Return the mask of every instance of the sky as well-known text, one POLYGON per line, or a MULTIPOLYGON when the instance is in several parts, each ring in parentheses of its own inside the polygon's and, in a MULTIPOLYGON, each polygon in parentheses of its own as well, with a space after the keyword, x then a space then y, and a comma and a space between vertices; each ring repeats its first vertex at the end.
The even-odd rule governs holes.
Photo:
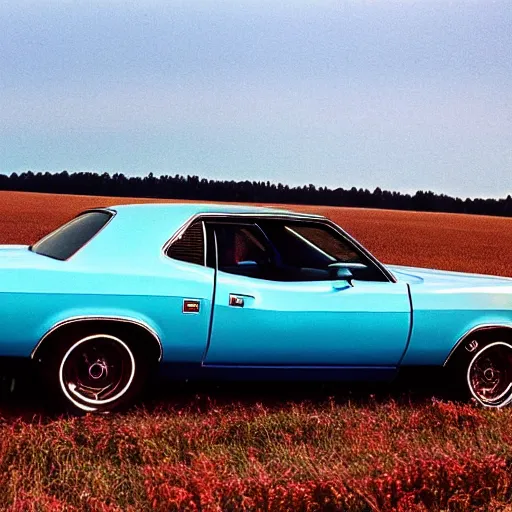
POLYGON ((315 0, 241 0, 55 1, 0 0, 0 172, 74 171, 119 172, 129 175, 191 174, 206 178, 280 182, 285 184, 397 190, 408 194, 423 189, 459 197, 504 197, 512 192, 512 2, 508 0, 315 0))

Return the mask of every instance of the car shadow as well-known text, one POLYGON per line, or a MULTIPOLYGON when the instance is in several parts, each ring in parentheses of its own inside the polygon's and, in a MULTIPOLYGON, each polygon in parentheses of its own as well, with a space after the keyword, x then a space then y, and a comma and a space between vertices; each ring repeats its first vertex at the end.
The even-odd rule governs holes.
POLYGON ((229 405, 234 403, 250 407, 258 404, 273 409, 306 402, 313 405, 320 405, 329 402, 341 405, 350 403, 364 406, 391 400, 404 405, 418 405, 424 403, 431 403, 433 399, 446 400, 459 399, 452 392, 439 386, 429 386, 411 381, 401 381, 389 384, 375 383, 341 384, 337 382, 264 382, 204 382, 176 383, 162 382, 144 402, 144 408, 149 411, 162 407, 188 408, 192 405, 198 410, 206 411, 212 407, 229 405))
MULTIPOLYGON (((162 380, 155 381, 139 405, 147 412, 166 409, 206 412, 213 407, 233 405, 250 407, 258 405, 271 409, 287 407, 293 404, 307 403, 314 406, 328 403, 358 405, 362 407, 392 400, 402 406, 414 406, 431 403, 433 399, 448 400, 458 400, 460 396, 447 388, 442 380, 424 380, 417 374, 413 377, 405 377, 389 384, 371 383, 346 384, 337 382, 228 382, 206 381, 177 382, 162 380)), ((42 384, 35 379, 17 379, 13 384, 11 380, 0 378, 0 422, 22 421, 31 423, 52 421, 62 416, 62 410, 58 409, 52 396, 48 396, 42 384)))

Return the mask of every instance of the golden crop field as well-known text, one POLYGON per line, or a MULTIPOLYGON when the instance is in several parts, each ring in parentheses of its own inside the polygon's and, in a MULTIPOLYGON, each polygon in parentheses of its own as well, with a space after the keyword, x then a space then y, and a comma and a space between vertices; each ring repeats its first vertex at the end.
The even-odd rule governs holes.
MULTIPOLYGON (((296 211, 321 214, 330 218, 355 237, 383 262, 462 271, 512 276, 512 218, 468 215, 317 206, 289 205, 289 209, 296 211)), ((152 199, 59 195, 17 192, 0 192, 0 243, 7 244, 12 243, 29 244, 86 208, 119 204, 151 202, 169 202, 164 200, 152 199)))

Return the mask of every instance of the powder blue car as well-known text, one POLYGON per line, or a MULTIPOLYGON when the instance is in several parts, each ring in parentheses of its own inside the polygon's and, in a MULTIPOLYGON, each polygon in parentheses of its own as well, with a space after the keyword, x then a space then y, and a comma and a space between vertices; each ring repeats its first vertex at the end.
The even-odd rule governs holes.
POLYGON ((108 411, 131 403, 156 372, 180 378, 390 380, 404 367, 444 367, 482 405, 500 408, 512 401, 512 279, 396 266, 384 266, 348 234, 324 217, 275 209, 240 206, 185 204, 149 204, 118 206, 88 210, 30 247, 6 245, 0 247, 0 309, 2 316, 0 355, 7 361, 28 360, 41 371, 50 390, 75 411, 108 411))

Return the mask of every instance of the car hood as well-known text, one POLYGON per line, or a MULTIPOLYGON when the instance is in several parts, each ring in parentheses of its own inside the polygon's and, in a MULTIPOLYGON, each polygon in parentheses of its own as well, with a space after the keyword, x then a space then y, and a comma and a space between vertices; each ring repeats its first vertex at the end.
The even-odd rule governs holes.
POLYGON ((404 281, 410 284, 419 284, 461 287, 477 287, 508 286, 512 289, 512 278, 503 277, 480 274, 467 273, 425 268, 413 267, 394 265, 385 266, 392 272, 399 281, 404 281))

